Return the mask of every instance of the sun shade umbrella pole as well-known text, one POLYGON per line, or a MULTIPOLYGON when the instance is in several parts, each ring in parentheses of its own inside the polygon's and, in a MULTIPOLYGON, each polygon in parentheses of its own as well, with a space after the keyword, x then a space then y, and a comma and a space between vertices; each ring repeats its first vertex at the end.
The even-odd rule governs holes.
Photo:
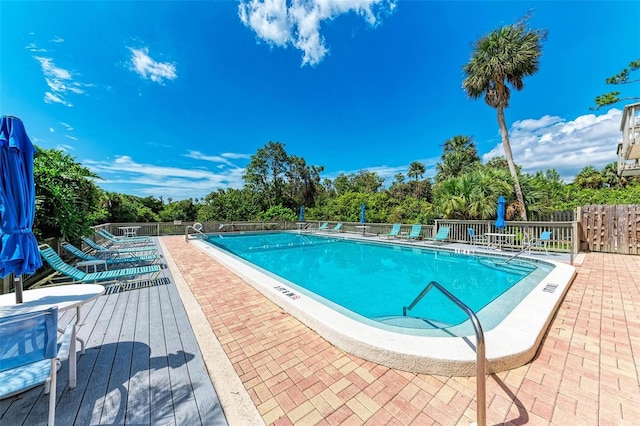
POLYGON ((14 283, 15 295, 17 304, 23 303, 22 290, 23 284, 21 275, 17 276, 13 274, 12 273, 14 283))

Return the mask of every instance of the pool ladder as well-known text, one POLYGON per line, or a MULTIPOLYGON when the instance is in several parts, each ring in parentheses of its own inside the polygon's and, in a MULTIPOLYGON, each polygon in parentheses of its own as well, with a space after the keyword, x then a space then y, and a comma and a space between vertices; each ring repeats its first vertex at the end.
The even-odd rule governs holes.
POLYGON ((195 231, 200 235, 198 236, 206 237, 206 234, 205 234, 201 231, 203 227, 201 223, 197 222, 192 225, 187 225, 185 228, 185 241, 189 242, 188 241, 189 237, 189 229, 193 229, 195 231))
POLYGON ((486 368, 485 345, 484 333, 480 323, 475 313, 459 299, 436 281, 431 281, 414 300, 409 306, 403 306, 403 316, 406 316, 407 310, 411 310, 431 289, 435 287, 461 309, 469 318, 474 329, 476 338, 477 394, 477 426, 486 426, 486 368))

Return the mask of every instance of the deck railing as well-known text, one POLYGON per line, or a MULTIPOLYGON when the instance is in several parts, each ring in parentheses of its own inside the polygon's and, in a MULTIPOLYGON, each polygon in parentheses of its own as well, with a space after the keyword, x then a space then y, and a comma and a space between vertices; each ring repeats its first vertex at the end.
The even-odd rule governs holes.
MULTIPOLYGON (((521 248, 523 241, 538 238, 543 231, 552 231, 552 237, 547 246, 548 251, 561 252, 569 252, 577 250, 579 246, 578 237, 578 222, 507 221, 504 229, 497 229, 493 220, 465 220, 437 219, 434 225, 423 225, 421 235, 426 238, 433 237, 441 226, 448 226, 450 230, 448 242, 470 243, 468 228, 472 228, 477 236, 490 232, 500 232, 516 235, 505 247, 516 248, 521 248)), ((280 230, 294 230, 299 229, 299 222, 279 221, 212 221, 202 223, 202 233, 280 230)), ((191 226, 196 222, 176 221, 174 222, 139 223, 107 223, 95 227, 96 230, 102 228, 116 235, 121 235, 120 227, 139 226, 137 235, 159 236, 166 235, 184 235, 186 226, 191 226)), ((391 231, 393 224, 389 223, 366 223, 365 235, 372 236, 384 236, 391 231)), ((362 222, 343 222, 341 232, 359 234, 363 233, 362 222)), ((336 225, 338 221, 326 221, 308 220, 306 224, 313 224, 314 229, 327 222, 329 230, 336 225)), ((400 233, 408 233, 411 229, 412 224, 402 224, 400 233)))

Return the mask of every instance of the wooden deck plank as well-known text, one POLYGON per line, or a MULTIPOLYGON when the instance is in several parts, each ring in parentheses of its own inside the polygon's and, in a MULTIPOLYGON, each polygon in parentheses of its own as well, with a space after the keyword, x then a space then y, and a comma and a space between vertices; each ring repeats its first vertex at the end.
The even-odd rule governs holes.
MULTIPOLYGON (((58 374, 56 423, 67 425, 125 424, 146 425, 226 425, 227 423, 203 362, 201 353, 181 300, 167 268, 163 268, 161 277, 170 278, 160 285, 104 295, 82 307, 78 335, 86 341, 86 353, 78 357, 77 370, 77 387, 68 389, 68 363, 64 362, 58 374)), ((26 424, 30 425, 46 425, 48 396, 43 394, 43 385, 13 397, 0 401, 0 425, 26 424)), ((60 313, 59 323, 62 327, 75 319, 75 309, 60 313)))
MULTIPOLYGON (((95 338, 99 336, 103 339, 104 335, 103 331, 94 335, 93 331, 100 325, 99 321, 102 316, 106 316, 110 317, 113 313, 116 306, 115 299, 103 298, 98 298, 97 300, 82 307, 81 314, 81 320, 78 332, 78 337, 83 338, 87 345, 85 354, 81 356, 78 352, 77 372, 76 370, 77 380, 76 388, 72 389, 67 388, 57 394, 60 395, 57 406, 57 415, 58 423, 63 424, 71 424, 76 421, 77 415, 83 401, 86 397, 86 390, 88 386, 92 370, 95 365, 98 352, 91 349, 95 344, 95 338)), ((68 373, 68 363, 64 363, 61 371, 65 369, 65 377, 68 373)), ((80 350, 79 343, 77 349, 80 350)))
POLYGON ((126 407, 126 402, 129 389, 129 384, 128 380, 131 376, 131 363, 133 352, 133 342, 135 331, 136 319, 138 312, 138 307, 139 291, 130 291, 125 312, 120 334, 118 340, 112 369, 109 378, 109 382, 100 420, 100 424, 124 424, 124 419, 126 407))
POLYGON ((187 360, 194 356, 192 353, 185 353, 182 344, 174 312, 174 308, 170 301, 168 289, 163 289, 164 295, 163 300, 168 301, 162 305, 162 316, 166 339, 168 366, 174 409, 174 413, 177 424, 189 424, 193 422, 200 422, 199 418, 195 417, 198 413, 198 409, 193 394, 186 364, 187 360))
POLYGON ((150 360, 150 375, 149 379, 150 393, 151 419, 151 424, 175 424, 175 417, 173 414, 173 401, 167 402, 167 396, 171 394, 165 390, 170 381, 168 367, 168 362, 162 313, 161 306, 167 302, 161 297, 161 290, 158 289, 151 294, 149 305, 151 322, 155 325, 150 328, 149 343, 151 359, 150 360), (171 414, 165 412, 169 403, 171 406, 171 414))
POLYGON ((135 325, 134 341, 131 365, 131 373, 129 381, 129 391, 127 399, 125 424, 150 424, 150 404, 149 369, 150 359, 149 336, 150 323, 149 312, 149 297, 150 293, 157 292, 157 288, 152 288, 147 291, 137 292, 140 296, 138 302, 137 315, 135 325))
MULTIPOLYGON (((198 343, 193 333, 185 333, 181 331, 180 335, 185 352, 199 355, 194 357, 186 363, 189 375, 192 384, 194 397, 199 408, 198 412, 203 416, 201 420, 204 425, 227 425, 221 406, 205 365, 200 350, 198 343), (213 399, 211 395, 216 395, 213 399)), ((189 319, 184 309, 178 292, 176 286, 172 286, 167 288, 169 295, 174 306, 174 314, 177 323, 183 327, 189 323, 189 319)))

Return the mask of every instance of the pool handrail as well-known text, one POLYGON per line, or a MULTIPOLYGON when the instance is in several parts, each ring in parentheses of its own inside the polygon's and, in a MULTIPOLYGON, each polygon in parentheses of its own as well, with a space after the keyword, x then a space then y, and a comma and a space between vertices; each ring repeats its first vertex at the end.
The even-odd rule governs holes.
POLYGON ((201 231, 203 227, 201 223, 197 222, 192 225, 189 225, 185 226, 185 241, 189 242, 188 241, 189 237, 189 229, 193 229, 195 231, 199 234, 206 237, 206 234, 201 231))
POLYGON ((403 306, 403 316, 406 316, 406 311, 411 309, 434 287, 441 291, 444 295, 452 301, 467 314, 474 328, 476 339, 477 389, 477 426, 486 426, 486 373, 485 342, 483 329, 475 313, 465 304, 436 281, 431 281, 408 307, 403 306))

